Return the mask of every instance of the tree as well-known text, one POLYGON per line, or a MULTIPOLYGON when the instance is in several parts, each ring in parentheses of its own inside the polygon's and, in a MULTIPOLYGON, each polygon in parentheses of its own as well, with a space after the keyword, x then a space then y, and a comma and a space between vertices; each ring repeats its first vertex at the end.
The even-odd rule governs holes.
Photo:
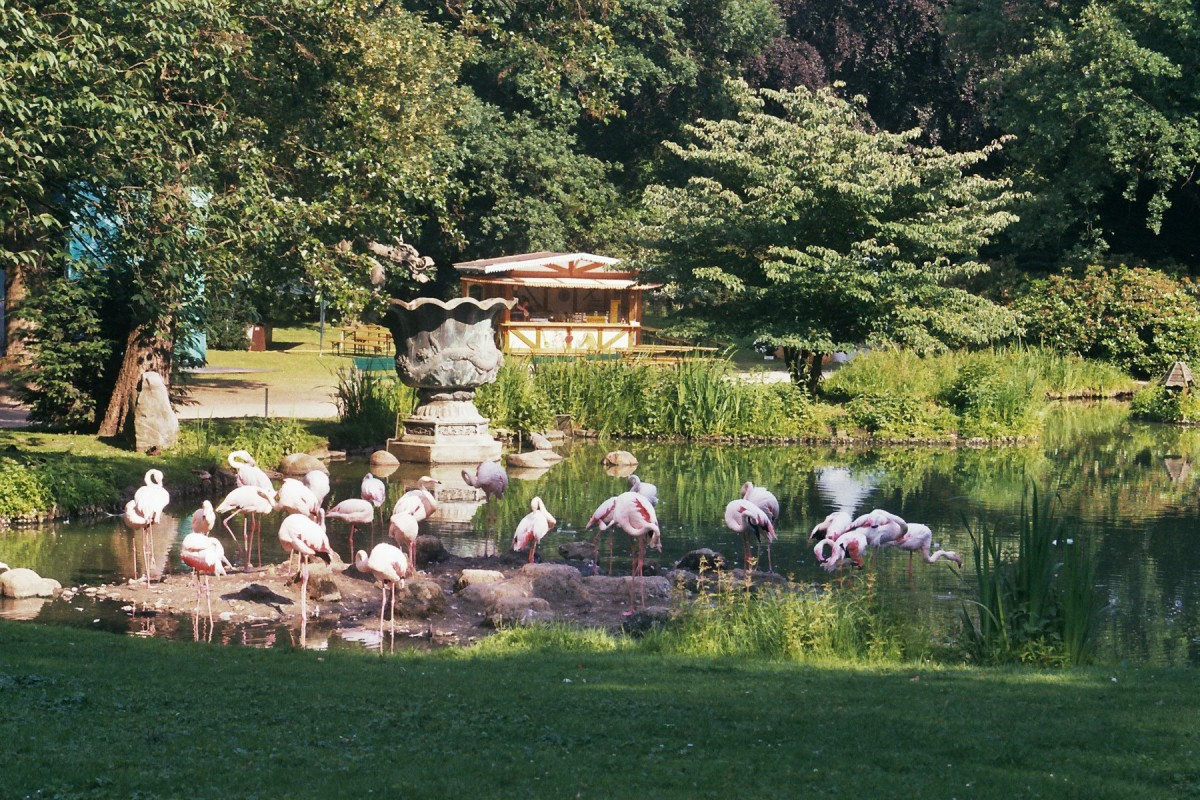
POLYGON ((832 90, 752 91, 742 85, 737 117, 722 121, 702 120, 686 127, 687 140, 668 146, 686 168, 687 182, 675 186, 653 185, 643 195, 647 218, 639 264, 666 283, 665 292, 688 316, 690 330, 712 336, 750 336, 769 348, 783 347, 794 378, 815 387, 822 355, 866 345, 898 344, 924 352, 992 340, 1015 330, 1013 314, 963 289, 963 281, 986 270, 975 254, 989 239, 1016 219, 1008 210, 1014 199, 1006 181, 977 176, 971 171, 1001 147, 998 142, 978 151, 957 154, 914 144, 919 132, 889 133, 875 130, 860 100, 842 101, 832 90))

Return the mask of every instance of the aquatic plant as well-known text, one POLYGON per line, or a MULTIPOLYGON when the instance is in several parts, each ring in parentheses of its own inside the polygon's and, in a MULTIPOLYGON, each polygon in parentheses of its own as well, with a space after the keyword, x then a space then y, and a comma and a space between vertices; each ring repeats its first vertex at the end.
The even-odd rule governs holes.
POLYGON ((351 368, 339 370, 335 398, 338 409, 339 425, 333 433, 335 445, 352 448, 380 443, 395 433, 397 416, 409 413, 416 404, 415 390, 401 383, 394 374, 381 375, 375 372, 351 368))

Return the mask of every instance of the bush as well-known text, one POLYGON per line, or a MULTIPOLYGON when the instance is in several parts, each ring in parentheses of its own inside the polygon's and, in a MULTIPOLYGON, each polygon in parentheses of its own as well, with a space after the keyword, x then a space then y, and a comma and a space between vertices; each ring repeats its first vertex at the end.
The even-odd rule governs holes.
POLYGON ((392 374, 385 375, 356 369, 339 370, 336 400, 339 413, 339 424, 335 434, 335 442, 338 446, 355 448, 382 443, 395 434, 397 415, 410 413, 416 402, 416 391, 403 384, 392 374))
POLYGON ((1064 274, 1033 282, 1014 304, 1023 315, 1028 338, 1060 351, 1112 362, 1141 379, 1161 374, 1175 360, 1194 361, 1200 356, 1200 318, 1196 303, 1183 284, 1168 275, 1146 268, 1090 266, 1081 272, 1064 274))
POLYGON ((249 452, 260 465, 278 465, 284 455, 311 450, 324 443, 321 439, 309 432, 303 424, 292 418, 267 417, 242 420, 212 420, 193 426, 181 427, 178 451, 178 458, 224 463, 229 452, 240 449, 249 452))
POLYGON ((1150 385, 1141 389, 1135 394, 1131 404, 1131 411, 1134 417, 1151 421, 1177 423, 1191 423, 1200 422, 1200 393, 1193 389, 1185 390, 1175 390, 1159 385, 1150 385))
POLYGON ((1000 436, 1032 434, 1037 429, 1037 412, 1044 408, 1046 391, 1036 371, 1020 359, 1014 359, 1005 354, 987 352, 971 354, 963 358, 952 380, 942 393, 942 399, 959 416, 961 436, 991 438, 1000 436))

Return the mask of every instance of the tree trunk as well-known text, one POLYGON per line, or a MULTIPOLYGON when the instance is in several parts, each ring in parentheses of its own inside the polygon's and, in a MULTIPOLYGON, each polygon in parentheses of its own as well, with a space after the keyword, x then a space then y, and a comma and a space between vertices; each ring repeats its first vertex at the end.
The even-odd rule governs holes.
POLYGON ((801 384, 803 380, 803 363, 808 352, 791 347, 782 347, 783 358, 788 370, 790 378, 793 384, 801 384))
POLYGON ((170 342, 155 338, 146 326, 139 325, 129 333, 122 362, 104 418, 98 431, 99 437, 115 437, 122 433, 133 408, 142 373, 148 371, 158 371, 169 388, 170 376, 170 342))
POLYGON ((822 368, 823 354, 815 351, 812 355, 812 360, 809 366, 808 383, 808 393, 812 398, 816 399, 822 372, 822 368))

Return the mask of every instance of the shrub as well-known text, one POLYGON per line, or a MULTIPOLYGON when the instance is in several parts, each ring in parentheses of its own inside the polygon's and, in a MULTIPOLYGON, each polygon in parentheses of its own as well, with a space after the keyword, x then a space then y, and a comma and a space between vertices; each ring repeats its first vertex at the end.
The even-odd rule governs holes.
POLYGON ((9 458, 0 458, 0 518, 8 519, 43 515, 54 507, 54 500, 44 480, 44 473, 34 466, 9 458))
POLYGON ((1200 354, 1200 318, 1195 301, 1180 282, 1160 272, 1145 268, 1091 266, 1080 272, 1058 275, 1033 282, 1014 304, 1023 315, 1028 337, 1060 351, 1112 362, 1136 376, 1146 378, 1160 374, 1175 360, 1194 361, 1200 354))
POLYGON ((1135 394, 1131 404, 1132 415, 1136 418, 1159 422, 1182 423, 1191 423, 1200 422, 1200 393, 1193 389, 1184 391, 1169 389, 1161 385, 1147 385, 1135 394))
POLYGON ((942 391, 942 399, 959 417, 959 434, 968 437, 990 437, 1029 434, 1036 430, 1038 412, 1045 407, 1045 388, 1036 371, 1022 359, 990 352, 965 355, 947 388, 942 391))
POLYGON ((353 368, 339 370, 336 399, 339 415, 339 424, 335 434, 336 443, 341 446, 355 448, 381 443, 395 434, 397 415, 410 413, 416 402, 415 390, 403 384, 393 375, 385 375, 353 368))
POLYGON ((181 459, 224 463, 229 451, 240 449, 248 451, 260 465, 277 465, 284 455, 311 450, 324 442, 311 433, 297 420, 289 418, 266 417, 241 420, 207 421, 198 425, 181 427, 177 456, 181 459))

